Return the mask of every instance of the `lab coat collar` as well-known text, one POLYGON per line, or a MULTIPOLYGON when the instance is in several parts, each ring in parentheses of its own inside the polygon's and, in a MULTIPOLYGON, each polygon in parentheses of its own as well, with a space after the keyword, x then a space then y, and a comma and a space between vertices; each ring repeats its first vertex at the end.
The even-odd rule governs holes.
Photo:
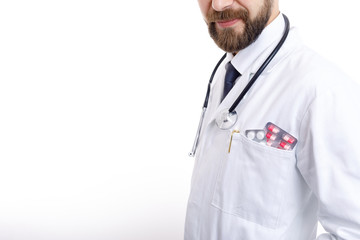
POLYGON ((232 65, 236 68, 237 71, 243 74, 266 49, 270 47, 273 43, 277 42, 281 39, 284 29, 285 25, 284 20, 282 14, 279 14, 262 32, 259 36, 257 40, 246 48, 238 52, 234 57, 232 53, 228 53, 228 56, 231 60, 232 65))

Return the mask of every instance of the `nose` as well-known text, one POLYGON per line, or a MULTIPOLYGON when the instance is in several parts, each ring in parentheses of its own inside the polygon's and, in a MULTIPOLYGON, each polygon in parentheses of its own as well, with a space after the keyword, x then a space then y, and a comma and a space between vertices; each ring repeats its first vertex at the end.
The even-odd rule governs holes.
POLYGON ((214 10, 219 12, 224 10, 232 5, 234 0, 212 0, 212 7, 214 10))

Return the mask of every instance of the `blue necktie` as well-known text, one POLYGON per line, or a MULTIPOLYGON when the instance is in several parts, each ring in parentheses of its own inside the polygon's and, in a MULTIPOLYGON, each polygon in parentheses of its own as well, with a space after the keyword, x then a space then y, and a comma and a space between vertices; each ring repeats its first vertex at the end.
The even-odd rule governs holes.
POLYGON ((226 72, 224 84, 224 88, 222 100, 223 100, 230 91, 235 84, 235 80, 241 75, 234 67, 231 63, 232 62, 228 62, 226 66, 226 72))

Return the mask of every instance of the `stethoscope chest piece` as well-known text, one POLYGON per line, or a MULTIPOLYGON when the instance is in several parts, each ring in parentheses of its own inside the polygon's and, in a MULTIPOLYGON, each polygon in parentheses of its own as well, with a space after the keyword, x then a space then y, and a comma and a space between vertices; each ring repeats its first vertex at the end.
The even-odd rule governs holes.
POLYGON ((229 112, 229 109, 223 109, 217 116, 215 120, 217 125, 220 129, 225 130, 232 128, 235 124, 237 122, 238 116, 236 112, 236 111, 229 112))

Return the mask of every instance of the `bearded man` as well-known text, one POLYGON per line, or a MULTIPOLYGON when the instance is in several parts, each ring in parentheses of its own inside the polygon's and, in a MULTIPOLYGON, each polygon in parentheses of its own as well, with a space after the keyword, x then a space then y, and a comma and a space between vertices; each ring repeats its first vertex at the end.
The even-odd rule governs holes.
POLYGON ((360 240, 360 158, 359 135, 360 111, 358 105, 360 101, 360 87, 335 66, 322 58, 303 44, 295 28, 290 28, 288 18, 279 12, 279 0, 197 0, 211 36, 218 47, 226 52, 214 72, 204 106, 203 119, 193 151, 195 160, 185 226, 185 240, 360 240), (327 232, 317 237, 317 225, 319 221, 327 232))

